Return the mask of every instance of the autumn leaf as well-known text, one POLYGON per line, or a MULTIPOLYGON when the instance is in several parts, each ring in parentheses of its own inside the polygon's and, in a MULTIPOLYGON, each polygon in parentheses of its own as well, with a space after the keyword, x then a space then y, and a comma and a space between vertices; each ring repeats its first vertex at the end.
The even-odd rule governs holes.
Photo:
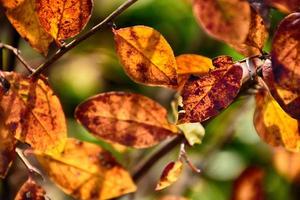
POLYGON ((227 107, 234 99, 237 95, 241 86, 242 82, 243 70, 240 66, 234 63, 231 57, 226 56, 222 56, 213 60, 213 64, 216 68, 210 72, 206 75, 198 77, 199 76, 191 76, 185 85, 182 92, 183 102, 183 110, 179 111, 179 124, 191 122, 201 122, 206 120, 218 114, 222 109, 227 107))
POLYGON ((262 200, 266 199, 266 196, 263 187, 263 181, 265 173, 263 169, 256 167, 248 167, 248 168, 244 170, 240 176, 235 181, 233 187, 233 191, 231 199, 234 200, 262 200))
POLYGON ((179 87, 183 87, 183 86, 188 79, 190 75, 194 74, 201 75, 207 74, 208 72, 214 68, 211 59, 200 55, 192 54, 183 54, 176 57, 177 68, 178 78, 178 83, 179 87))
POLYGON ((185 124, 180 124, 176 126, 182 131, 185 136, 185 137, 190 145, 193 146, 196 144, 201 144, 203 138, 205 134, 205 130, 203 126, 199 123, 183 123, 185 124))
POLYGON ((85 26, 89 20, 91 15, 93 4, 93 0, 37 0, 35 6, 36 4, 36 11, 38 15, 41 24, 45 30, 47 32, 55 39, 57 44, 61 45, 61 41, 77 35, 85 26))
POLYGON ((49 198, 45 196, 46 193, 42 187, 38 185, 37 184, 35 181, 30 178, 23 184, 23 185, 16 195, 15 200, 45 200, 49 198))
POLYGON ((298 87, 300 83, 300 64, 299 66, 300 58, 300 13, 293 13, 288 16, 283 20, 281 22, 274 36, 271 53, 272 59, 272 66, 275 80, 278 85, 282 87, 300 93, 300 88, 298 87))
POLYGON ((193 3, 194 13, 198 22, 204 29, 208 33, 213 37, 231 44, 239 44, 244 43, 247 37, 250 26, 251 20, 251 11, 249 3, 247 1, 239 0, 212 0, 208 1, 206 0, 194 0, 193 3))
POLYGON ((183 165, 183 164, 181 160, 177 160, 176 162, 172 162, 168 164, 167 165, 164 169, 160 178, 159 182, 158 182, 155 190, 160 190, 164 189, 168 187, 175 182, 176 182, 180 175, 182 171, 183 165))
POLYGON ((289 152, 282 148, 276 148, 274 151, 273 157, 273 161, 275 169, 277 170, 279 174, 283 176, 288 180, 292 182, 298 182, 299 184, 300 178, 300 153, 289 152))
POLYGON ((45 154, 37 154, 38 160, 49 176, 51 180, 55 183, 66 193, 77 199, 84 200, 99 199, 99 200, 117 197, 135 191, 136 187, 127 171, 122 166, 117 163, 110 153, 102 149, 97 145, 79 141, 75 139, 69 138, 66 146, 63 152, 59 155, 50 156, 45 154))
POLYGON ((124 69, 130 78, 139 83, 147 85, 160 86, 172 87, 177 86, 177 80, 176 63, 172 48, 170 46, 163 36, 159 32, 155 30, 150 27, 142 26, 134 26, 115 30, 113 30, 116 46, 117 53, 124 68, 124 69))
POLYGON ((291 13, 296 11, 300 11, 300 1, 298 0, 266 0, 266 3, 272 6, 285 13, 291 13))
POLYGON ((5 72, 5 77, 10 83, 11 87, 7 94, 0 97, 0 115, 3 120, 3 127, 0 131, 12 135, 20 141, 30 144, 35 150, 39 150, 51 154, 59 153, 63 150, 67 133, 65 118, 60 102, 56 95, 54 95, 52 90, 46 80, 39 79, 37 80, 25 77, 16 73, 5 72))
POLYGON ((12 9, 17 7, 25 1, 26 0, 0 0, 0 1, 4 8, 12 9))
POLYGON ((31 46, 36 50, 41 53, 47 56, 48 51, 48 47, 53 40, 51 36, 46 32, 44 30, 41 26, 37 15, 35 11, 35 0, 28 0, 18 1, 20 0, 15 1, 11 0, 5 1, 2 0, 3 5, 5 8, 5 12, 8 19, 13 26, 21 36, 23 38, 28 41, 31 46), (13 6, 17 3, 16 7, 13 6))
POLYGON ((161 200, 188 200, 188 199, 183 197, 172 195, 168 195, 164 196, 158 199, 161 200))
POLYGON ((300 148, 300 141, 299 122, 295 119, 291 117, 286 113, 284 111, 280 106, 266 90, 261 90, 256 96, 256 108, 254 116, 254 123, 256 130, 258 134, 265 142, 274 147, 281 146, 290 151, 299 152, 300 148))
POLYGON ((115 142, 120 144, 137 148, 143 148, 150 147, 162 141, 171 136, 175 136, 177 132, 176 126, 169 123, 167 119, 167 112, 161 105, 150 99, 141 95, 121 92, 111 92, 107 93, 103 93, 90 98, 78 106, 75 112, 75 118, 84 126, 97 137, 111 142, 115 142))

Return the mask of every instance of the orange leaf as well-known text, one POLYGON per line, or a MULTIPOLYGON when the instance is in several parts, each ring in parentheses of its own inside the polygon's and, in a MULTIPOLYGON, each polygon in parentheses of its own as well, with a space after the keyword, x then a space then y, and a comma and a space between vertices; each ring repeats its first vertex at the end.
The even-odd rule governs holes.
POLYGON ((167 195, 165 196, 164 196, 158 199, 161 200, 189 200, 183 197, 172 195, 167 195))
POLYGON ((281 148, 277 148, 274 152, 273 157, 273 161, 274 165, 278 172, 280 174, 288 179, 289 181, 298 182, 300 181, 300 153, 295 153, 287 151, 286 150, 281 148))
POLYGON ((85 26, 89 20, 91 15, 93 4, 92 0, 37 0, 35 6, 36 4, 36 11, 39 17, 40 23, 49 34, 55 39, 58 44, 61 44, 61 40, 67 39, 76 35, 81 32, 81 31, 85 26))
POLYGON ((164 189, 168 187, 175 182, 176 182, 180 175, 182 171, 183 165, 182 161, 180 160, 175 161, 177 162, 172 162, 168 164, 167 165, 164 169, 161 175, 159 182, 158 182, 155 190, 160 190, 164 189))
POLYGON ((266 0, 266 3, 272 6, 285 13, 291 13, 296 11, 300 11, 300 1, 298 0, 266 0))
POLYGON ((272 97, 267 91, 261 90, 256 96, 256 103, 257 107, 254 116, 254 124, 257 131, 260 137, 267 143, 273 146, 281 146, 285 148, 290 151, 299 152, 300 148, 300 141, 299 122, 295 119, 291 117, 286 113, 282 109, 280 106, 272 97))
POLYGON ((136 187, 127 171, 117 163, 110 153, 102 149, 97 145, 79 141, 71 138, 68 141, 63 153, 59 155, 55 155, 51 156, 43 154, 37 154, 38 160, 49 176, 51 180, 57 184, 63 191, 77 199, 85 200, 96 199, 102 200, 103 199, 108 199, 120 196, 135 191, 136 187))
POLYGON ((25 1, 26 0, 0 0, 0 1, 4 8, 12 9, 17 7, 25 1))
POLYGON ((167 112, 161 105, 150 99, 141 95, 129 93, 117 92, 108 92, 110 93, 105 93, 92 97, 78 106, 75 112, 75 118, 96 136, 108 141, 115 142, 120 144, 137 148, 144 148, 152 146, 164 140, 168 137, 173 136, 177 133, 177 128, 168 122, 167 117, 167 112))
POLYGON ((16 73, 8 73, 4 73, 5 77, 10 83, 11 87, 7 94, 0 97, 0 107, 2 118, 4 119, 4 128, 7 129, 8 133, 14 136, 21 141, 30 144, 35 150, 39 150, 51 154, 59 153, 63 150, 67 133, 65 118, 63 111, 58 98, 54 94, 47 82, 47 81, 40 79, 36 80, 28 78, 16 73))
MULTIPOLYGON (((7 7, 5 12, 7 17, 10 22, 22 37, 29 42, 30 45, 39 52, 45 54, 43 55, 47 55, 48 51, 48 48, 53 39, 52 38, 48 33, 44 31, 39 22, 38 17, 35 11, 35 0, 25 0, 23 1, 14 1, 14 3, 19 2, 21 2, 18 6, 14 7, 12 5, 8 5, 4 4, 4 6, 9 6, 13 8, 11 8, 7 7)), ((4 1, 7 3, 13 1, 4 1)))
POLYGON ((43 188, 35 183, 32 179, 28 179, 23 185, 16 195, 15 200, 44 200, 48 199, 45 195, 46 193, 43 188))
POLYGON ((149 27, 143 26, 133 26, 135 27, 121 28, 123 29, 113 30, 116 44, 117 53, 121 61, 126 72, 130 78, 139 83, 149 85, 172 87, 177 86, 177 80, 176 63, 174 55, 172 49, 168 43, 162 35, 157 31, 149 27))
POLYGON ((231 57, 221 56, 214 60, 213 59, 213 63, 216 68, 210 72, 206 75, 198 77, 194 76, 191 76, 185 85, 182 92, 183 102, 183 110, 179 112, 179 123, 196 122, 201 122, 206 120, 218 114, 222 109, 227 107, 234 99, 238 93, 242 83, 243 69, 238 65, 234 64, 231 57))
POLYGON ((250 10, 250 6, 248 2, 243 0, 221 0, 223 1, 215 0, 194 0, 193 2, 194 11, 196 18, 202 27, 213 37, 219 40, 224 41, 228 43, 239 44, 244 43, 247 37, 250 26, 251 20, 250 10))
POLYGON ((265 193, 263 187, 264 171, 261 169, 257 167, 248 167, 238 178, 234 183, 232 196, 231 200, 262 200, 266 199, 265 193))

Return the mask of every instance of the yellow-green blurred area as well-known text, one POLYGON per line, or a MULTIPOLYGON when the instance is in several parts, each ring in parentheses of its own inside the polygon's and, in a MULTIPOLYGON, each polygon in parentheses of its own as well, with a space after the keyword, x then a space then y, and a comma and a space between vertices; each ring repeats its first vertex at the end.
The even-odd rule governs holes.
MULTIPOLYGON (((193 163, 203 169, 202 173, 196 174, 186 165, 182 174, 177 182, 169 188, 159 192, 153 191, 165 164, 176 159, 179 151, 178 147, 158 161, 151 169, 138 183, 138 190, 134 198, 140 200, 156 199, 167 194, 172 194, 196 200, 226 200, 231 198, 233 182, 247 166, 253 165, 262 167, 267 173, 264 183, 264 188, 269 199, 279 200, 300 199, 300 193, 296 186, 290 183, 276 172, 272 163, 272 149, 259 139, 253 125, 253 115, 255 107, 253 95, 246 93, 227 109, 206 126, 206 133, 202 144, 189 148, 188 153, 193 163), (233 133, 233 137, 228 142, 223 142, 224 138, 228 137, 233 133), (207 156, 202 156, 211 149, 215 150, 207 156)), ((134 83, 124 72, 116 55, 112 31, 108 28, 100 31, 73 49, 50 67, 45 73, 49 75, 49 79, 55 93, 59 96, 68 120, 69 136, 92 142, 111 150, 111 146, 95 138, 74 121, 73 114, 74 110, 77 105, 88 97, 102 92, 113 91, 129 91, 145 95, 159 102, 171 112, 170 104, 174 96, 174 91, 162 88, 145 86, 134 83)), ((194 18, 190 0, 140 0, 121 15, 114 21, 118 28, 136 25, 146 25, 154 28, 164 35, 174 51, 175 56, 185 53, 195 53, 212 58, 221 55, 232 55, 236 60, 244 58, 228 46, 211 38, 201 30, 194 18)), ((4 197, 12 200, 21 183, 26 179, 27 172, 20 162, 16 162, 10 170, 7 178, 0 185, 0 199, 4 197)), ((131 149, 123 153, 113 152, 117 158, 130 172, 134 172, 138 166, 163 144, 153 148, 142 150, 135 150, 131 149)), ((83 32, 85 32, 104 18, 120 5, 125 0, 98 0, 93 3, 94 7, 92 18, 83 32)), ((34 51, 24 40, 20 38, 19 47, 25 59, 33 66, 38 66, 45 58, 34 51)), ((0 18, 0 31, 1 41, 10 44, 13 39, 11 28, 2 11, 0 18)), ((46 181, 45 186, 49 196, 53 200, 64 200, 73 198, 64 196, 62 192, 55 186, 46 181)), ((271 16, 271 36, 279 21, 284 15, 272 9, 271 16)), ((15 67, 19 71, 24 71, 21 64, 16 63, 15 67)), ((270 51, 270 40, 266 45, 266 51, 270 51)), ((49 53, 50 55, 54 53, 55 49, 54 44, 49 53)), ((5 52, 5 64, 10 63, 5 52)), ((127 196, 123 199, 132 198, 127 196)))

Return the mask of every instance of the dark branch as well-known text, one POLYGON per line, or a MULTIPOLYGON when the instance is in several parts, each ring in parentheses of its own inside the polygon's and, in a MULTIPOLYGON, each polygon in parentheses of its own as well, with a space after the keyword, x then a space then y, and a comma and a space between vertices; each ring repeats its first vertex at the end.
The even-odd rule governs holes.
POLYGON ((31 75, 32 76, 37 76, 41 74, 44 70, 55 62, 70 50, 77 46, 80 43, 96 33, 99 30, 103 28, 108 26, 109 27, 114 19, 128 8, 133 4, 139 0, 127 0, 113 12, 102 21, 87 32, 64 46, 60 49, 52 56, 37 68, 31 75))

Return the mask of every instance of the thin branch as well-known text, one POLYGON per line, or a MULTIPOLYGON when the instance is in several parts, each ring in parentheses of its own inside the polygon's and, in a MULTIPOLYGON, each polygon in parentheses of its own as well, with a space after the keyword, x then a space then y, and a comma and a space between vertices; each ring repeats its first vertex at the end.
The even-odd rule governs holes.
POLYGON ((96 33, 99 30, 107 26, 110 26, 113 21, 116 17, 122 13, 133 4, 139 0, 127 0, 113 12, 102 21, 87 32, 69 43, 65 45, 60 49, 53 55, 36 69, 30 76, 35 76, 35 77, 41 74, 44 70, 55 62, 60 58, 66 53, 75 47, 80 43, 96 33))
POLYGON ((30 65, 26 62, 20 54, 21 53, 19 49, 15 48, 12 46, 6 44, 0 43, 0 49, 3 49, 4 48, 8 50, 12 51, 17 58, 24 66, 28 71, 32 73, 33 71, 34 73, 34 69, 32 69, 30 65))
MULTIPOLYGON (((3 65, 4 67, 3 58, 3 50, 4 49, 0 48, 0 70, 3 70, 4 69, 3 65)), ((0 40, 0 42, 1 42, 1 41, 0 40)))
MULTIPOLYGON (((9 44, 13 47, 17 49, 18 49, 20 40, 20 36, 16 30, 10 25, 9 28, 9 33, 10 37, 9 44)), ((12 52, 8 54, 7 59, 7 71, 14 71, 16 62, 16 59, 15 52, 12 52)))
POLYGON ((23 152, 23 150, 17 147, 15 150, 17 154, 23 163, 27 168, 29 172, 29 176, 31 176, 35 174, 40 175, 38 176, 42 177, 43 180, 44 178, 42 174, 39 169, 38 169, 32 165, 31 164, 27 159, 23 152))
POLYGON ((180 148, 179 159, 185 161, 192 170, 193 171, 196 173, 200 173, 202 171, 192 163, 188 157, 187 153, 186 152, 185 147, 186 141, 184 141, 183 143, 182 141, 180 148))

